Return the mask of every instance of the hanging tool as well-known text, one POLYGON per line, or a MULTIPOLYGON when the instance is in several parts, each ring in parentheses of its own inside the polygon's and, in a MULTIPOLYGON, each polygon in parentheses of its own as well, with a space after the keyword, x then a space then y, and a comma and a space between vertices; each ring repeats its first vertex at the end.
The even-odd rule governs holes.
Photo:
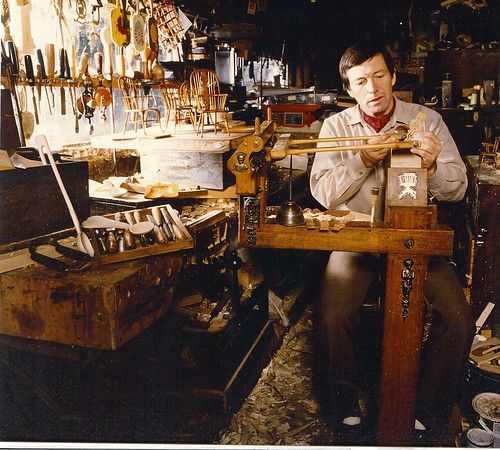
POLYGON ((96 103, 93 96, 93 86, 92 81, 88 73, 88 63, 89 57, 88 53, 84 52, 81 56, 78 71, 78 80, 84 80, 84 89, 82 93, 80 98, 81 106, 81 112, 87 120, 88 118, 89 126, 89 134, 92 135, 94 130, 93 125, 91 120, 94 114, 95 107, 92 105, 96 103))
POLYGON ((55 108, 55 101, 53 89, 53 84, 55 73, 55 47, 53 43, 48 43, 45 47, 45 55, 46 67, 47 83, 49 84, 50 92, 50 104, 51 108, 55 108))
POLYGON ((94 99, 99 109, 100 115, 101 120, 106 121, 106 117, 105 110, 111 103, 111 94, 107 88, 103 84, 103 53, 97 52, 94 56, 95 64, 97 73, 98 83, 94 91, 94 99))
POLYGON ((140 1, 136 0, 136 6, 135 11, 132 15, 130 22, 130 29, 131 42, 136 52, 140 53, 144 50, 146 46, 145 35, 145 30, 146 24, 144 19, 140 11, 139 5, 140 1))
MULTIPOLYGON (((10 59, 5 52, 4 44, 1 40, 1 75, 6 77, 8 88, 10 92, 12 101, 19 139, 22 146, 26 146, 24 133, 21 113, 16 88, 16 78, 13 72, 13 65, 10 59)), ((13 161, 15 167, 17 162, 13 161)))
POLYGON ((92 102, 95 102, 93 98, 93 86, 91 81, 86 81, 84 84, 84 89, 81 95, 81 100, 84 112, 84 117, 88 120, 89 124, 89 134, 92 135, 94 130, 94 128, 91 120, 94 114, 94 109, 96 109, 92 107, 92 102))
POLYGON ((43 84, 47 100, 48 110, 49 108, 49 112, 52 116, 51 102, 50 101, 47 85, 47 76, 44 59, 43 54, 41 49, 36 49, 36 53, 38 61, 38 63, 40 67, 40 74, 41 84, 43 84))
POLYGON ((61 115, 66 115, 66 95, 64 86, 64 82, 66 71, 66 51, 64 48, 60 48, 59 53, 59 77, 61 85, 60 92, 60 107, 61 115))
MULTIPOLYGON (((70 94, 70 98, 72 111, 75 119, 75 133, 79 133, 79 124, 80 114, 77 107, 76 92, 76 82, 73 78, 72 73, 72 65, 70 64, 68 52, 64 49, 64 69, 64 77, 68 84, 68 90, 70 94)), ((76 73, 73 69, 73 75, 76 73)))
POLYGON ((27 79, 32 91, 32 100, 34 109, 35 123, 39 125, 39 119, 36 101, 35 90, 35 77, 32 60, 31 55, 24 55, 24 58, 26 74, 27 79))
POLYGON ((19 72, 19 65, 16 48, 14 43, 11 39, 10 41, 6 41, 8 52, 8 56, 12 65, 12 73, 16 78, 19 72))
POLYGON ((26 78, 26 73, 24 69, 20 69, 19 72, 18 78, 21 83, 21 90, 19 96, 19 101, 21 112, 22 128, 24 136, 24 140, 20 140, 22 144, 25 140, 30 139, 33 133, 35 125, 35 119, 33 113, 27 110, 26 78))
POLYGON ((80 114, 77 106, 76 91, 76 82, 73 81, 75 80, 71 80, 71 83, 69 87, 70 96, 72 109, 75 120, 75 126, 74 124, 75 133, 79 133, 79 124, 80 114))
POLYGON ((16 2, 19 8, 21 27, 21 42, 22 42, 20 47, 25 55, 30 54, 35 50, 35 46, 31 32, 31 0, 25 0, 16 2))
POLYGON ((111 35, 111 29, 108 27, 103 27, 101 30, 100 36, 103 46, 104 58, 104 62, 105 66, 103 70, 109 77, 110 108, 111 116, 111 125, 112 133, 116 132, 115 131, 114 102, 113 101, 113 68, 112 47, 113 43, 111 35))
POLYGON ((117 47, 125 47, 129 45, 130 41, 130 30, 128 18, 126 9, 127 7, 127 0, 116 0, 116 6, 111 12, 111 16, 110 20, 112 33, 112 37, 113 41, 117 47))
POLYGON ((42 115, 41 102, 42 81, 42 72, 41 65, 37 63, 36 66, 35 81, 35 85, 37 96, 38 105, 38 109, 40 116, 42 115))

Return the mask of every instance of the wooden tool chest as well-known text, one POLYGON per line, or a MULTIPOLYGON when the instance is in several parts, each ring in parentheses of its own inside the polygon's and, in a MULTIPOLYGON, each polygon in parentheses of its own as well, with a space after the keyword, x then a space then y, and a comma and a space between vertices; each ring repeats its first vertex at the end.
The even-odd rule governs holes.
POLYGON ((47 268, 35 265, 11 271, 0 275, 0 333, 9 335, 79 346, 110 350, 116 349, 133 338, 165 314, 170 306, 175 285, 181 268, 183 256, 178 252, 165 255, 96 267, 81 273, 69 273, 64 276, 47 268))
MULTIPOLYGON (((62 230, 71 228, 73 224, 62 194, 59 188, 50 165, 21 169, 0 171, 0 208, 1 212, 0 231, 0 245, 14 243, 62 230)), ((59 171, 79 219, 84 221, 89 215, 88 176, 88 162, 66 162, 58 165, 59 171)))

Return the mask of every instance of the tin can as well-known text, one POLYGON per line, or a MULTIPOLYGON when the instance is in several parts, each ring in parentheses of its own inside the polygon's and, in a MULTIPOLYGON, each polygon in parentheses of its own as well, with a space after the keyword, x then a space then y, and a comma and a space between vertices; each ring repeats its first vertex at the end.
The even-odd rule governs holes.
POLYGON ((483 448, 492 447, 493 442, 493 438, 491 434, 484 430, 477 428, 472 428, 467 431, 466 437, 467 439, 467 447, 476 448, 483 448))

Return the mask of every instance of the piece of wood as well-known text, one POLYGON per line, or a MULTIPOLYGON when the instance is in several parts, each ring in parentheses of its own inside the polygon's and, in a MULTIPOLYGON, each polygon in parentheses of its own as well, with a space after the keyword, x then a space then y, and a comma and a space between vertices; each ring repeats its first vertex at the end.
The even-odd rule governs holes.
POLYGON ((394 168, 390 166, 387 171, 386 207, 395 206, 422 207, 426 207, 428 202, 427 181, 427 169, 399 167, 394 168))
POLYGON ((132 16, 130 20, 130 32, 131 42, 136 52, 141 52, 145 49, 146 45, 146 41, 145 26, 146 28, 145 20, 142 15, 139 7, 140 1, 136 0, 136 9, 132 16))
POLYGON ((111 12, 110 25, 111 23, 112 39, 114 44, 118 47, 125 47, 129 45, 130 41, 130 31, 126 8, 126 0, 116 0, 116 6, 111 12))

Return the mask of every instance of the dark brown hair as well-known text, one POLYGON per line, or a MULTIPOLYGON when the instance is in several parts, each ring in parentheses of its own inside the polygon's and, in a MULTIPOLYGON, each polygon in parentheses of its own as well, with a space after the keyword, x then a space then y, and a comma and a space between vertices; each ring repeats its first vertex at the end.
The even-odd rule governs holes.
POLYGON ((345 51, 340 60, 339 67, 339 71, 343 84, 346 89, 350 89, 349 81, 347 74, 348 70, 363 63, 378 54, 381 54, 384 59, 391 76, 393 75, 395 70, 393 61, 391 56, 384 45, 378 43, 360 42, 351 46, 345 51))

